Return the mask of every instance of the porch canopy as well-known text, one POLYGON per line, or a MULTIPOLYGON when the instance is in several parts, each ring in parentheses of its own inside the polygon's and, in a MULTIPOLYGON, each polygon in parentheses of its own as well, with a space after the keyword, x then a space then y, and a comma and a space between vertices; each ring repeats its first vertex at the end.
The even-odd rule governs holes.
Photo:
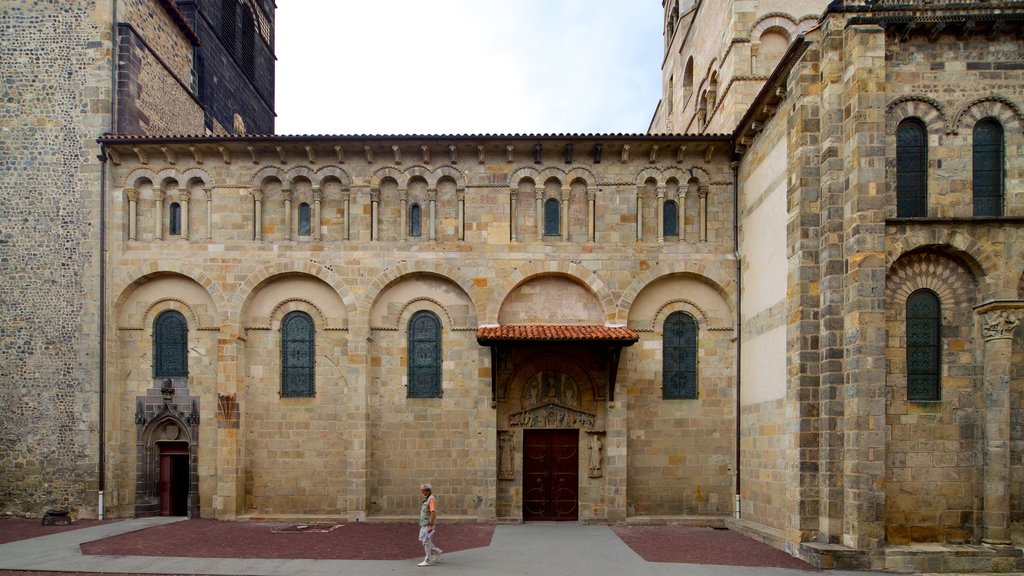
POLYGON ((640 339, 636 332, 623 326, 538 324, 525 325, 483 326, 477 330, 477 340, 479 345, 491 347, 491 376, 492 400, 496 398, 498 371, 498 360, 501 348, 505 347, 546 345, 567 346, 586 346, 592 350, 602 348, 606 355, 608 375, 608 401, 614 401, 614 392, 621 349, 632 345, 640 339))

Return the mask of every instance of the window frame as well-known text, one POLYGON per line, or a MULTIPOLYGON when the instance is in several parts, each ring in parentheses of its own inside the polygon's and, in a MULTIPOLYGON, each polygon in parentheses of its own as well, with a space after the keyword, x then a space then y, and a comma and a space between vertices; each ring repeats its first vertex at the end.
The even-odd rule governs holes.
POLYGON ((679 204, 674 200, 669 199, 664 201, 662 209, 663 236, 679 236, 679 204), (669 214, 670 208, 673 212, 671 219, 669 214))
POLYGON ((543 208, 543 237, 561 237, 561 202, 556 198, 549 198, 544 201, 543 208))
POLYGON ((664 321, 662 339, 662 400, 693 400, 699 398, 699 324, 693 315, 684 311, 677 311, 670 314, 664 321))
POLYGON ((162 311, 153 319, 153 348, 152 369, 154 378, 169 378, 188 377, 188 322, 183 313, 176 310, 171 309, 162 311), (177 321, 177 327, 170 324, 177 321))
POLYGON ((407 365, 408 371, 407 398, 442 398, 442 372, 443 326, 438 316, 430 310, 419 310, 410 317, 407 330, 407 365))
POLYGON ((895 138, 896 142, 896 207, 897 217, 928 217, 928 129, 922 120, 916 117, 910 117, 901 121, 897 126, 895 138), (915 137, 912 141, 908 141, 911 137, 915 137))
POLYGON ((941 322, 941 301, 936 293, 929 289, 924 288, 913 291, 907 298, 905 306, 906 370, 906 386, 907 400, 914 402, 932 402, 941 400, 942 345, 941 322), (918 312, 923 304, 931 308, 922 312, 931 312, 926 316, 918 312))
POLYGON ((311 208, 309 204, 305 202, 301 202, 298 207, 298 236, 310 236, 312 232, 312 227, 311 208))
POLYGON ((182 212, 180 203, 176 202, 171 202, 168 208, 168 231, 170 236, 180 236, 182 231, 182 212))
POLYGON ((280 397, 285 398, 297 398, 316 397, 316 380, 315 376, 316 358, 316 328, 315 323, 309 314, 299 309, 288 313, 282 318, 279 330, 281 359, 280 374, 280 397), (301 379, 300 385, 295 385, 295 379, 301 379), (298 326, 301 321, 305 326, 298 326))
POLYGON ((1002 217, 1004 210, 1005 186, 1005 129, 997 119, 992 117, 985 117, 977 122, 972 131, 972 197, 973 215, 977 217, 1002 217), (979 145, 979 128, 983 128, 994 127, 993 143, 979 145), (988 160, 986 169, 979 169, 979 156, 982 161, 988 160), (991 182, 982 182, 985 175, 991 175, 991 182))
POLYGON ((422 208, 419 203, 413 202, 409 207, 409 226, 408 233, 410 237, 418 238, 422 236, 422 208))

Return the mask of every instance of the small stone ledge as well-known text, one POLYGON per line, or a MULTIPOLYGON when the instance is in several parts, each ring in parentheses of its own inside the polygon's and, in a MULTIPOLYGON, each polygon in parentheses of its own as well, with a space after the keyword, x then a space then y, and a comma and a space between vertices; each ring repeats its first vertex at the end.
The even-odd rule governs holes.
POLYGON ((727 528, 727 518, 718 516, 662 515, 650 515, 648 516, 636 516, 628 517, 625 521, 625 525, 644 526, 673 526, 706 527, 721 529, 727 528))
POLYGON ((884 549, 885 560, 883 570, 901 573, 932 572, 957 573, 998 572, 1016 572, 1024 570, 1024 549, 1014 546, 1006 546, 992 547, 984 545, 923 543, 919 544, 890 546, 884 549))
POLYGON ((858 570, 875 570, 880 569, 880 561, 876 558, 873 565, 873 557, 863 550, 856 550, 840 544, 833 544, 810 542, 800 543, 799 557, 821 569, 858 570))

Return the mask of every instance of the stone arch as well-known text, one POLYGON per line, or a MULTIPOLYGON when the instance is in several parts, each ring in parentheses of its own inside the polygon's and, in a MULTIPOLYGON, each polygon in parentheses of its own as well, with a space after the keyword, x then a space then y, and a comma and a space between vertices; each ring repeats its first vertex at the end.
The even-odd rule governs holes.
POLYGON ((646 168, 639 170, 634 177, 634 181, 637 187, 644 187, 648 181, 652 179, 659 184, 663 183, 663 175, 661 169, 652 167, 646 167, 646 168))
POLYGON ((901 308, 899 304, 906 301, 910 294, 917 289, 925 288, 935 292, 947 314, 953 314, 956 309, 969 310, 977 301, 977 280, 966 263, 955 254, 943 251, 941 247, 927 246, 903 254, 889 266, 886 279, 886 299, 890 304, 887 308, 887 317, 891 320, 901 316, 901 308))
POLYGON ((554 262, 532 261, 524 265, 514 269, 496 286, 494 291, 495 297, 488 299, 486 310, 483 316, 483 323, 497 323, 500 309, 506 298, 516 287, 534 277, 545 275, 559 275, 569 278, 589 290, 597 299, 605 314, 606 323, 614 321, 616 317, 615 303, 610 290, 595 272, 578 263, 560 261, 554 262))
MULTIPOLYGON (((180 298, 174 297, 166 296, 157 299, 151 302, 142 316, 142 321, 140 326, 133 326, 133 328, 146 329, 151 326, 158 315, 168 310, 174 310, 180 312, 186 317, 189 324, 197 329, 207 328, 211 328, 211 323, 208 319, 204 322, 200 314, 195 310, 191 304, 180 298)), ((118 328, 122 328, 129 327, 119 325, 118 328)))
POLYGON ((434 169, 433 174, 434 179, 432 184, 436 187, 438 181, 444 178, 451 178, 456 184, 456 191, 460 192, 464 191, 466 186, 464 173, 452 166, 448 165, 443 165, 434 169))
POLYGON ((253 178, 251 187, 255 190, 261 190, 269 180, 275 180, 283 185, 287 180, 285 172, 276 166, 266 166, 257 171, 253 178))
POLYGON ((581 387, 585 387, 590 394, 590 400, 595 401, 604 398, 603 391, 599 390, 596 382, 589 372, 580 365, 576 358, 571 355, 560 355, 552 353, 542 353, 532 358, 528 361, 517 365, 509 380, 508 389, 505 393, 505 398, 517 398, 522 394, 524 386, 529 378, 538 373, 547 370, 563 372, 581 387))
POLYGON ((313 182, 322 186, 325 181, 335 180, 339 181, 343 190, 349 190, 352 184, 352 178, 345 169, 335 166, 328 166, 317 170, 316 175, 317 179, 313 182))
POLYGON ((229 317, 241 321, 244 312, 258 291, 257 289, 275 276, 298 274, 311 276, 322 281, 332 288, 341 300, 345 309, 345 321, 347 326, 351 325, 352 321, 351 317, 356 306, 355 301, 343 279, 334 272, 319 263, 310 261, 284 260, 268 264, 250 274, 245 280, 241 282, 235 291, 230 306, 231 313, 229 317))
POLYGON ((565 187, 568 183, 565 171, 556 167, 548 167, 539 172, 537 183, 539 185, 543 185, 547 182, 553 179, 558 180, 561 186, 565 187))
POLYGON ((571 184, 578 180, 583 181, 588 188, 595 186, 598 180, 594 173, 590 170, 584 167, 574 167, 567 172, 565 183, 572 185, 571 184))
POLYGON ((528 178, 533 180, 535 184, 539 182, 541 175, 540 171, 532 167, 524 167, 516 170, 509 175, 508 185, 513 189, 518 188, 519 184, 523 179, 528 178))
POLYGON ((759 37, 762 33, 773 28, 779 28, 786 31, 787 37, 790 41, 797 31, 797 21, 791 14, 780 12, 771 12, 764 15, 757 20, 751 28, 750 37, 752 40, 759 37))
MULTIPOLYGON (((214 304, 215 309, 210 316, 219 324, 223 324, 227 319, 225 315, 229 307, 223 291, 214 280, 199 269, 176 261, 165 261, 161 263, 154 262, 148 265, 141 265, 134 268, 118 272, 116 277, 111 279, 110 293, 115 295, 113 302, 113 310, 120 310, 130 296, 135 286, 163 275, 174 275, 186 278, 194 282, 204 289, 214 304)), ((208 323, 201 327, 208 328, 214 328, 208 323)))
POLYGON ((650 326, 645 326, 644 328, 656 333, 661 331, 659 327, 664 326, 665 319, 674 312, 683 311, 688 313, 695 318, 698 324, 702 329, 706 330, 714 325, 712 319, 707 310, 696 302, 685 298, 677 298, 665 302, 656 312, 652 318, 652 322, 650 326))
POLYGON ((801 17, 797 20, 797 29, 801 35, 806 32, 817 25, 818 25, 820 18, 820 14, 809 14, 801 17))
POLYGON ((208 190, 214 186, 214 181, 207 171, 197 168, 192 168, 181 174, 181 180, 184 181, 187 186, 196 181, 201 181, 203 189, 208 190))
POLYGON ((370 181, 370 186, 371 190, 379 190, 382 182, 386 179, 391 179, 398 183, 400 188, 404 188, 407 181, 404 174, 396 168, 388 166, 379 169, 371 174, 370 181))
POLYGON ((476 319, 481 317, 478 302, 479 298, 474 298, 473 282, 463 274, 460 269, 447 263, 434 260, 417 260, 413 261, 404 261, 386 270, 371 282, 367 289, 367 296, 358 302, 359 317, 368 319, 371 310, 378 297, 385 289, 404 277, 419 274, 428 274, 444 278, 454 283, 467 295, 473 304, 473 315, 476 319))
POLYGON ((159 178, 156 172, 146 168, 141 168, 134 170, 125 176, 122 185, 125 188, 139 188, 139 181, 146 180, 155 187, 159 181, 159 178))
POLYGON ((401 173, 404 180, 399 180, 400 188, 406 188, 410 180, 414 178, 420 178, 427 182, 428 187, 432 189, 436 187, 437 178, 431 169, 421 165, 414 165, 408 167, 401 173))
MULTIPOLYGON (((702 188, 708 188, 711 182, 710 174, 704 169, 698 166, 692 166, 684 172, 690 176, 685 181, 687 182, 691 179, 696 178, 702 188)), ((681 185, 683 182, 681 179, 681 185)))
POLYGON ((902 255, 921 250, 926 249, 952 254, 969 270, 978 282, 999 268, 996 255, 989 249, 975 239, 956 230, 933 228, 917 234, 904 234, 894 239, 895 243, 890 250, 889 257, 891 262, 897 261, 902 255))
POLYGON ((271 311, 268 317, 269 321, 267 328, 273 329, 273 325, 278 322, 289 312, 298 310, 305 312, 313 311, 316 314, 309 314, 314 320, 314 324, 321 330, 331 328, 328 316, 319 305, 307 298, 293 297, 283 299, 277 303, 271 311))
POLYGON ((897 127, 903 120, 914 117, 919 118, 925 125, 929 134, 940 134, 946 131, 948 124, 947 115, 941 103, 930 97, 922 95, 905 95, 892 100, 886 107, 886 132, 891 136, 895 135, 897 127))
POLYGON ((715 291, 725 303, 731 317, 729 321, 730 325, 736 313, 733 297, 735 285, 732 279, 722 283, 712 279, 713 271, 706 264, 697 262, 684 262, 677 264, 660 264, 645 271, 635 276, 633 280, 621 296, 617 308, 623 315, 615 319, 619 323, 624 323, 628 320, 627 315, 642 290, 659 279, 675 275, 680 275, 695 279, 707 285, 715 291))
POLYGON ((1008 133, 1011 129, 1020 132, 1024 123, 1024 113, 1018 105, 1008 98, 996 95, 977 98, 967 103, 956 113, 950 127, 950 132, 957 133, 962 127, 972 127, 979 121, 987 117, 992 117, 999 121, 1008 133))
POLYGON ((307 179, 313 185, 319 184, 318 174, 308 167, 299 165, 289 169, 285 174, 285 180, 281 182, 289 189, 293 187, 296 180, 303 178, 307 179))
POLYGON ((667 185, 673 178, 681 187, 688 179, 689 174, 687 172, 675 167, 662 169, 662 175, 667 185))
POLYGON ((421 310, 429 310, 435 313, 441 321, 443 327, 450 331, 458 327, 448 308, 442 303, 436 299, 424 296, 411 299, 405 303, 397 316, 397 324, 394 328, 397 330, 401 330, 403 326, 407 326, 413 314, 421 310))

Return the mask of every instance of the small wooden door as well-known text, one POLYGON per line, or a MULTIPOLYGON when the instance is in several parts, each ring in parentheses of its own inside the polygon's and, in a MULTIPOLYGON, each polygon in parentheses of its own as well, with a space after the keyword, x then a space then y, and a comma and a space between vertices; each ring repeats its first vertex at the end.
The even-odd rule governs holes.
POLYGON ((187 515, 187 510, 190 474, 189 473, 189 453, 188 444, 184 442, 160 442, 160 449, 159 494, 160 500, 160 515, 165 516, 182 516, 187 515))
POLYGON ((524 430, 523 499, 523 520, 578 520, 579 447, 579 432, 575 430, 524 430))

